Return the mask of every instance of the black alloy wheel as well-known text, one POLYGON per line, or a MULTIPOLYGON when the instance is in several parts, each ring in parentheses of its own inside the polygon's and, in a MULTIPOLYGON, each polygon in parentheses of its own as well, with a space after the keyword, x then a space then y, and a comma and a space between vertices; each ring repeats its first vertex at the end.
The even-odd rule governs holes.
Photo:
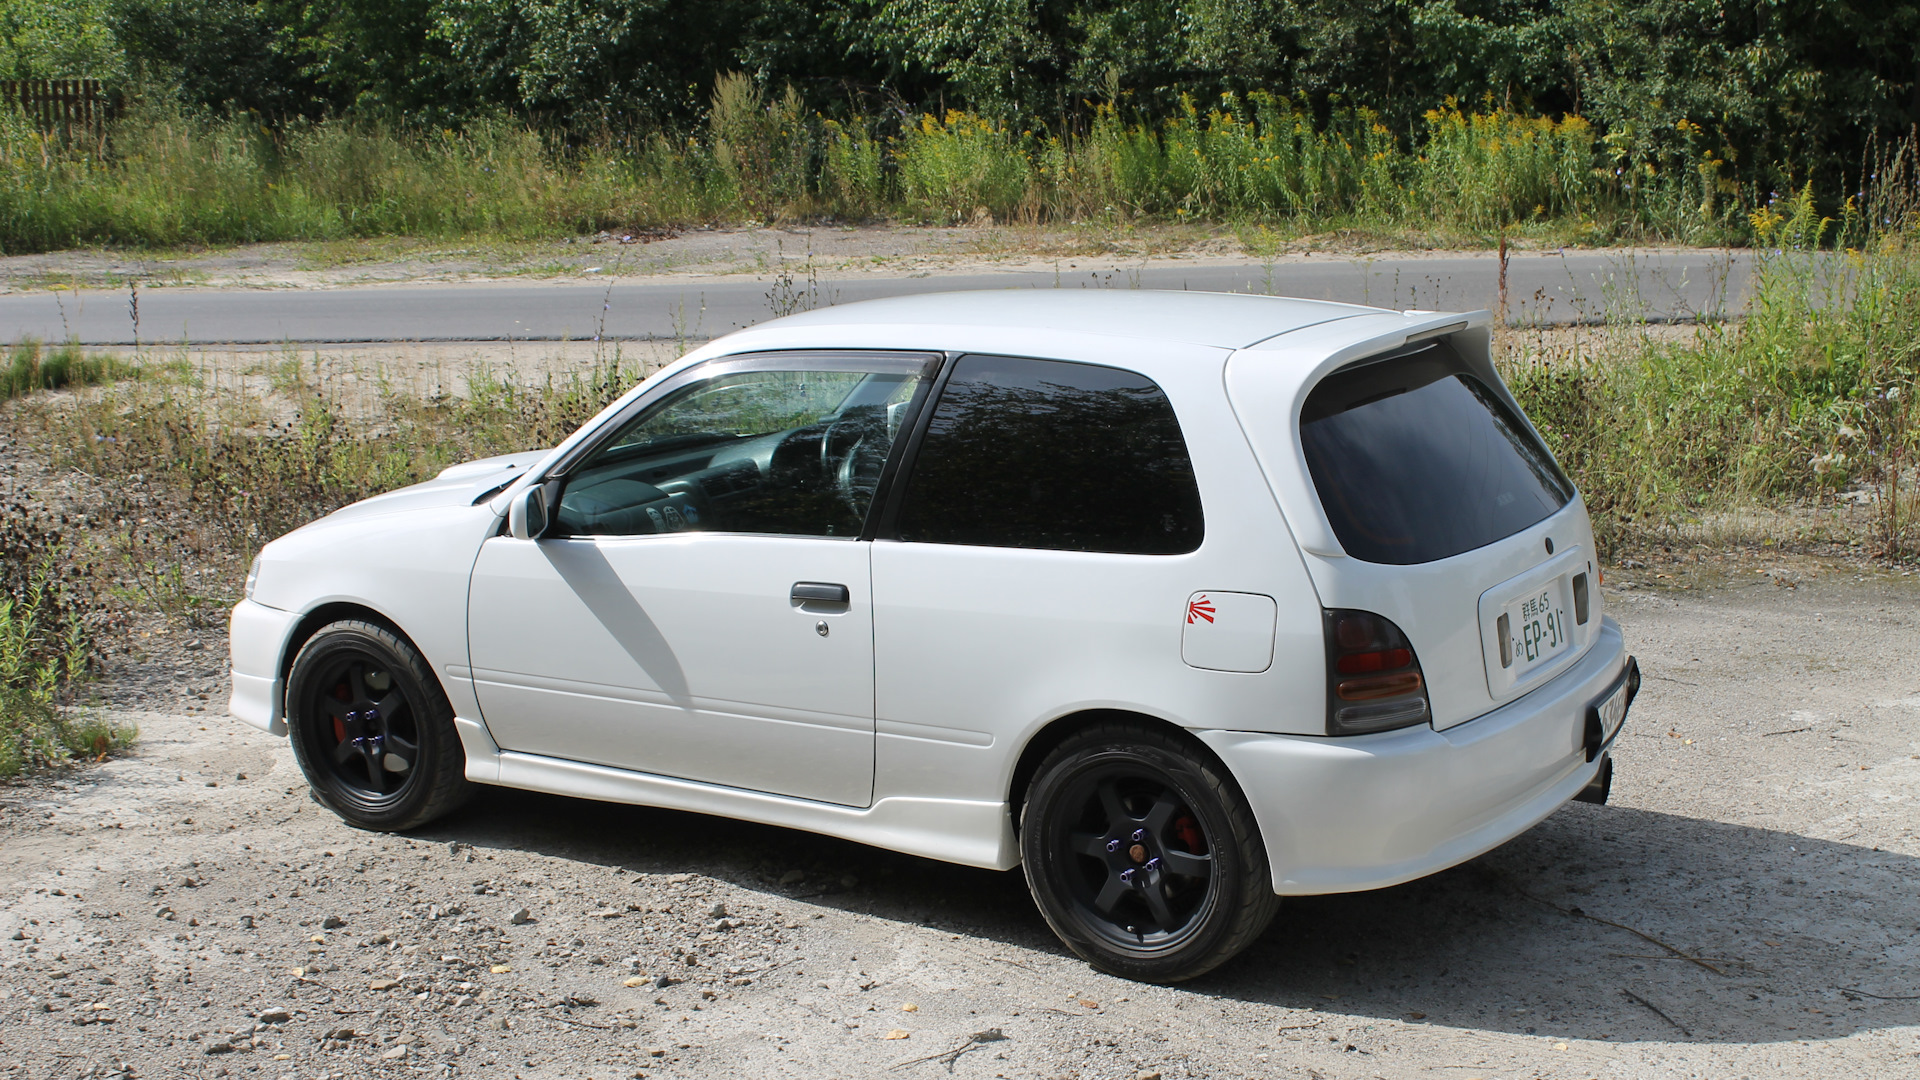
POLYGON ((324 627, 302 646, 289 676, 287 694, 288 726, 297 759, 317 798, 355 827, 382 830, 413 828, 456 807, 471 792, 450 705, 424 660, 404 639, 385 627, 358 621, 344 621, 324 627))
POLYGON ((1036 774, 1022 816, 1021 845, 1028 881, 1042 912, 1067 946, 1096 966, 1124 977, 1157 982, 1181 981, 1208 972, 1246 947, 1263 931, 1277 907, 1258 830, 1238 788, 1210 756, 1168 733, 1126 724, 1103 724, 1075 735, 1049 755, 1036 774))

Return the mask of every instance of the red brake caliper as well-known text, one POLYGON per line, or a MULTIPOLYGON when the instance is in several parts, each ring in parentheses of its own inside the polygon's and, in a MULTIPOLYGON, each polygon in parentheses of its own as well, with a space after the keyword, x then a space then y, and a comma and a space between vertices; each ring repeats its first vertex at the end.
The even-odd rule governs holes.
MULTIPOLYGON (((345 743, 347 736, 343 720, 336 715, 332 720, 336 743, 345 743)), ((345 683, 339 683, 332 692, 332 696, 343 702, 351 700, 351 693, 345 683)))
POLYGON ((1173 822, 1173 831, 1188 852, 1196 855, 1205 853, 1204 837, 1200 831, 1194 818, 1189 815, 1182 815, 1173 822))

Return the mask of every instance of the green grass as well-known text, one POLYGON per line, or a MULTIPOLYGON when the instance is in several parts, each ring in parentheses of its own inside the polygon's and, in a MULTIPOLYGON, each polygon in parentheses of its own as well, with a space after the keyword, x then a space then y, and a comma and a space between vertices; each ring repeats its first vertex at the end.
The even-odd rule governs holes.
POLYGON ((67 344, 49 348, 33 338, 23 338, 7 349, 4 366, 0 366, 0 402, 37 391, 96 385, 138 377, 139 369, 107 354, 88 355, 79 345, 67 344))
POLYGON ((685 137, 612 135, 568 145, 512 121, 479 121, 459 131, 404 130, 345 118, 267 128, 250 118, 211 119, 157 106, 136 107, 116 122, 105 144, 72 145, 39 135, 19 117, 0 110, 0 252, 16 253, 98 245, 148 247, 389 237, 522 239, 694 222, 832 218, 934 223, 1015 222, 1241 221, 1287 224, 1290 231, 1442 229, 1472 240, 1513 233, 1559 242, 1602 243, 1634 239, 1717 242, 1750 238, 1752 201, 1703 163, 1681 160, 1627 174, 1605 167, 1604 147, 1585 120, 1532 117, 1508 110, 1435 110, 1410 144, 1364 110, 1337 110, 1320 124, 1279 97, 1258 93, 1193 103, 1163 122, 1127 121, 1112 107, 1099 107, 1087 129, 1064 137, 1033 126, 1014 128, 961 111, 896 120, 830 120, 803 112, 795 95, 765 98, 743 78, 721 79, 707 126, 685 137))

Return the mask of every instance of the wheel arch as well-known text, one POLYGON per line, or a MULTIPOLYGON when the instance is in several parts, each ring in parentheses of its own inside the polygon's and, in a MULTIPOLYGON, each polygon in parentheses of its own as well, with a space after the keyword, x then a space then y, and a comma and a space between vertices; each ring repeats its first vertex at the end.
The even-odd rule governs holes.
POLYGON ((1216 753, 1189 730, 1164 718, 1133 710, 1112 708, 1093 708, 1063 714, 1037 729, 1028 739, 1016 761, 1007 790, 1007 804, 1016 836, 1025 798, 1040 765, 1052 751, 1079 732, 1103 723, 1125 723, 1169 734, 1216 767, 1237 786, 1239 780, 1216 753))
MULTIPOLYGON (((375 624, 395 634, 410 648, 423 657, 427 655, 413 638, 392 618, 370 606, 355 601, 330 601, 316 607, 304 615, 289 634, 281 654, 278 673, 284 687, 300 651, 311 638, 325 627, 341 621, 357 620, 375 624)), ((427 666, 444 695, 447 691, 430 659, 427 666)))

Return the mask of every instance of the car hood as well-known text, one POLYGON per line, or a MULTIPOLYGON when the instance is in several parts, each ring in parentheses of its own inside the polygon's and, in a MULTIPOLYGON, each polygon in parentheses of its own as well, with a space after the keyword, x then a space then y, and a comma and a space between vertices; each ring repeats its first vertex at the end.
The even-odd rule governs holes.
POLYGON ((422 509, 473 504, 482 496, 505 485, 548 454, 549 450, 535 450, 480 459, 450 466, 429 480, 379 495, 340 509, 317 522, 330 525, 350 520, 422 509))

